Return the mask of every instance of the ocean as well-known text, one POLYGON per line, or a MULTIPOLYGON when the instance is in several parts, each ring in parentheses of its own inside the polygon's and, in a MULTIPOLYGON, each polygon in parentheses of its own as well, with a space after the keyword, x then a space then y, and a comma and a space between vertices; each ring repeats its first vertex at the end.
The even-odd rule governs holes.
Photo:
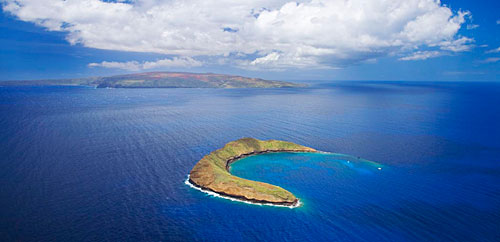
POLYGON ((266 89, 96 89, 88 87, 0 87, 0 241, 343 241, 500 241, 500 83, 446 82, 380 82, 311 82, 308 88, 266 89), (189 171, 203 156, 231 141, 243 137, 286 140, 331 153, 319 154, 274 153, 248 157, 233 164, 231 170, 235 175, 278 185, 294 193, 302 203, 301 207, 291 208, 253 205, 211 196, 185 185, 189 171), (346 154, 359 159, 351 159, 339 154, 346 154))

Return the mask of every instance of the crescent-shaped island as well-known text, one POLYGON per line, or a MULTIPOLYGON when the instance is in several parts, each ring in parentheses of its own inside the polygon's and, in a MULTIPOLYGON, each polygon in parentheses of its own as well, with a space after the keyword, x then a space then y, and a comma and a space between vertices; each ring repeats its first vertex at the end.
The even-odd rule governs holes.
POLYGON ((253 155, 266 153, 281 152, 317 152, 317 150, 290 142, 275 140, 270 140, 264 141, 252 138, 244 138, 227 143, 223 148, 214 151, 202 158, 194 167, 191 171, 189 177, 188 182, 192 185, 206 191, 210 191, 220 195, 240 200, 260 204, 268 204, 294 207, 298 205, 299 201, 292 193, 278 186, 262 182, 254 181, 234 176, 229 171, 230 165, 242 158, 253 155))

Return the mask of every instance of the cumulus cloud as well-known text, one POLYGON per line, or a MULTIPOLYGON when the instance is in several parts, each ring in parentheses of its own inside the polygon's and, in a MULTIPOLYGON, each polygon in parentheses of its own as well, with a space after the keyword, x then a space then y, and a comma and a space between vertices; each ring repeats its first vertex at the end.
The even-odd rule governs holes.
POLYGON ((252 65, 265 65, 271 63, 273 63, 279 60, 280 58, 280 54, 275 52, 273 52, 263 57, 256 58, 256 59, 249 63, 252 65))
POLYGON ((448 50, 454 52, 461 52, 470 50, 473 46, 474 45, 470 45, 475 41, 473 39, 465 37, 460 37, 462 38, 452 40, 442 41, 442 42, 438 44, 442 50, 448 50))
POLYGON ((175 57, 169 60, 168 58, 155 61, 137 62, 139 61, 118 62, 114 62, 104 61, 100 63, 91 63, 87 65, 90 67, 99 67, 121 69, 135 71, 152 69, 156 69, 164 67, 192 67, 201 66, 202 62, 196 60, 190 57, 175 57))
MULTIPOLYGON (((402 60, 430 48, 435 52, 459 52, 471 49, 473 39, 458 35, 458 31, 470 17, 469 11, 454 11, 437 0, 374 0, 370 1, 356 0, 298 0, 294 2, 287 0, 140 0, 131 1, 119 0, 112 1, 90 0, 0 0, 5 11, 24 21, 32 22, 51 31, 65 31, 68 42, 94 48, 112 50, 161 53, 195 60, 204 57, 232 58, 228 63, 250 68, 331 67, 341 67, 389 55, 404 56, 402 60)), ((145 67, 145 63, 128 62, 124 63, 105 62, 114 65, 145 67)))

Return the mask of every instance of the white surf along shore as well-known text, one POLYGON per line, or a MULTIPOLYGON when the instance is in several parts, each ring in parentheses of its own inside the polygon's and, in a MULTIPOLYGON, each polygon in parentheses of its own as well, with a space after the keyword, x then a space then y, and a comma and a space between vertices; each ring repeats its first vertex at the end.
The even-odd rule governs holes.
POLYGON ((188 174, 187 178, 184 183, 190 187, 214 197, 217 197, 233 201, 245 203, 254 205, 265 206, 283 207, 292 209, 295 208, 300 207, 302 204, 300 200, 294 205, 292 206, 280 205, 269 203, 260 203, 252 202, 235 198, 227 196, 221 195, 212 191, 206 190, 196 186, 192 184, 189 180, 189 176, 188 174))

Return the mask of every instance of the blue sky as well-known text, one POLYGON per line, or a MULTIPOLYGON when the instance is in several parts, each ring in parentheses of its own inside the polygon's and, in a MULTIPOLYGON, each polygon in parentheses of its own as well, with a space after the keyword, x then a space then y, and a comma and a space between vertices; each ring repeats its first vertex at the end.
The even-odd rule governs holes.
POLYGON ((38 0, 0 0, 2 7, 0 15, 0 80, 8 80, 80 77, 150 71, 179 71, 223 73, 282 80, 409 80, 432 81, 500 81, 500 1, 442 1, 420 0, 396 1, 387 6, 376 0, 365 2, 357 0, 347 1, 306 1, 292 2, 279 0, 267 1, 243 1, 239 3, 206 0, 201 5, 196 1, 162 1, 158 0, 112 1, 84 0, 80 1, 38 0))

